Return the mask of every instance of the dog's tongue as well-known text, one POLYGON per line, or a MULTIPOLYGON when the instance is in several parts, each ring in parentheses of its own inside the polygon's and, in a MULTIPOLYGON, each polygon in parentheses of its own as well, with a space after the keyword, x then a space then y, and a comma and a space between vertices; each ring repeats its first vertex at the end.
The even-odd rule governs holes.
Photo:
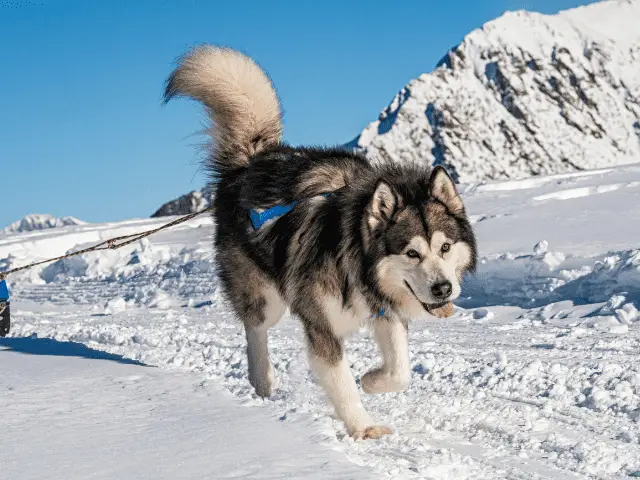
POLYGON ((445 318, 450 317, 454 313, 453 303, 449 302, 441 306, 435 307, 428 307, 427 309, 429 313, 439 318, 445 318))

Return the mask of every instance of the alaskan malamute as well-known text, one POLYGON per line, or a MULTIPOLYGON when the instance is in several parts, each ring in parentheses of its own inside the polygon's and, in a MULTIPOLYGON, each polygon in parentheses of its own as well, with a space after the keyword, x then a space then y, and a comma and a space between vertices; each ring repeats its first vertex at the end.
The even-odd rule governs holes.
POLYGON ((175 96, 188 96, 203 103, 212 121, 210 132, 212 140, 207 160, 214 194, 215 241, 220 278, 226 295, 246 329, 249 379, 258 396, 271 396, 275 374, 268 355, 267 330, 279 321, 287 307, 304 324, 311 366, 340 418, 344 421, 348 434, 358 439, 377 438, 392 431, 376 423, 363 407, 355 380, 345 357, 344 338, 368 322, 372 326, 382 357, 382 364, 361 377, 361 388, 368 393, 396 392, 407 388, 411 373, 407 341, 408 322, 459 297, 461 277, 476 267, 476 245, 474 235, 455 185, 443 167, 389 163, 372 164, 362 156, 340 149, 296 148, 283 144, 281 113, 278 97, 267 75, 252 59, 234 50, 202 45, 185 55, 167 81, 165 101, 175 96))

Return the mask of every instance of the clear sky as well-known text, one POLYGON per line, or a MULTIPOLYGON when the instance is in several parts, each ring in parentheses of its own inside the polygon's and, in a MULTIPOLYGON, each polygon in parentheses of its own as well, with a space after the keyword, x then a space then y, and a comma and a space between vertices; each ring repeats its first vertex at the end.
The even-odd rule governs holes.
POLYGON ((161 106, 163 85, 176 57, 192 46, 203 42, 229 45, 251 55, 269 72, 279 92, 285 113, 285 140, 294 144, 340 144, 350 140, 377 115, 409 80, 431 69, 450 47, 458 43, 466 33, 508 10, 523 9, 549 13, 591 2, 587 0, 493 0, 323 1, 88 0, 0 1, 0 227, 31 213, 49 213, 59 216, 70 215, 93 222, 148 216, 162 203, 203 185, 205 179, 199 167, 201 136, 193 135, 202 128, 205 117, 194 103, 180 100, 161 106))

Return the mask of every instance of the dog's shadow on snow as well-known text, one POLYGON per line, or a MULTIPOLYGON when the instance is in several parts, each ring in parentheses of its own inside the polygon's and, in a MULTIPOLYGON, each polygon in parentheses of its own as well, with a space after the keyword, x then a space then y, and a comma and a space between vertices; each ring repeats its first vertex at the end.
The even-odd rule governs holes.
POLYGON ((62 341, 57 341, 52 339, 32 337, 27 337, 15 338, 12 337, 8 338, 0 338, 0 354, 4 351, 22 353, 20 354, 51 356, 75 357, 96 360, 106 360, 124 364, 142 366, 149 366, 141 362, 123 357, 123 356, 92 349, 81 343, 62 341))

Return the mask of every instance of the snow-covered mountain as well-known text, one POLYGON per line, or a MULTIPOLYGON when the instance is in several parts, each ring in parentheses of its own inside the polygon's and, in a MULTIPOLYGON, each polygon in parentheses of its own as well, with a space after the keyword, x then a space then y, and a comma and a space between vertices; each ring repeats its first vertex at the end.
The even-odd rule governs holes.
POLYGON ((200 190, 191 192, 168 202, 162 205, 152 216, 152 218, 175 215, 184 215, 199 212, 209 207, 209 196, 207 193, 207 188, 200 190))
POLYGON ((433 72, 424 74, 408 83, 374 122, 368 125, 349 146, 358 148, 372 158, 389 158, 399 161, 424 161, 445 165, 459 181, 516 178, 630 163, 640 155, 640 0, 612 0, 548 15, 523 11, 509 12, 467 35, 461 43, 446 54, 433 72))
POLYGON ((57 217, 47 214, 30 214, 19 220, 0 230, 0 234, 6 234, 21 233, 54 228, 77 225, 82 225, 86 223, 76 218, 69 216, 61 217, 57 217))

